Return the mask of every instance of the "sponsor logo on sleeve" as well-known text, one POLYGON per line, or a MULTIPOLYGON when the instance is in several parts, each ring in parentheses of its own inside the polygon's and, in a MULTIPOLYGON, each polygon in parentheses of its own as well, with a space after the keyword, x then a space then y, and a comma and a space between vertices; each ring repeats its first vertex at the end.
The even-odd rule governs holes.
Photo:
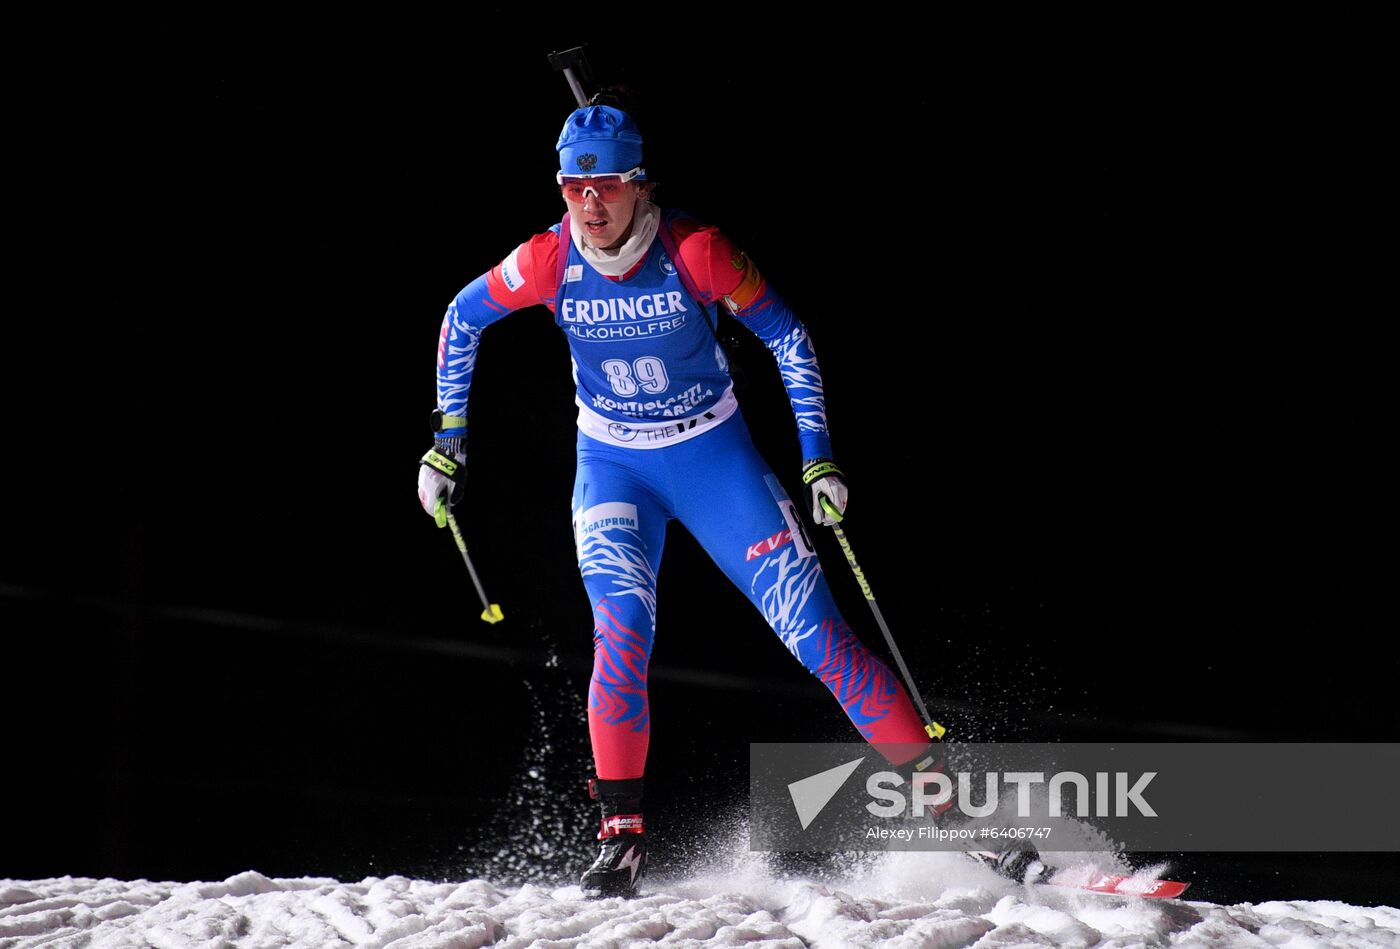
POLYGON ((501 264, 501 274, 503 282, 509 291, 513 293, 517 292, 524 287, 526 282, 520 270, 517 258, 520 248, 516 247, 501 264))
POLYGON ((730 260, 737 270, 742 270, 744 274, 738 286, 724 297, 727 306, 735 314, 747 307, 757 298, 761 288, 761 278, 757 269, 750 260, 741 252, 730 260))

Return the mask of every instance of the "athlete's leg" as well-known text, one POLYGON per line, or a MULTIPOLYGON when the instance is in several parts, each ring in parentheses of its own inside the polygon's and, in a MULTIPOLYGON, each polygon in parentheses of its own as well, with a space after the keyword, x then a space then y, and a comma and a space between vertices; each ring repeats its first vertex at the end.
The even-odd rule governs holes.
POLYGON ((647 695, 647 668, 655 632, 656 580, 669 513, 658 495, 647 483, 646 452, 603 445, 579 433, 578 463, 572 501, 574 533, 580 571, 593 609, 594 631, 594 666, 589 688, 588 719, 597 777, 610 781, 642 777, 649 741, 649 711, 647 695))
POLYGON ((917 757, 929 746, 929 738, 905 688, 887 665, 854 635, 837 608, 798 511, 752 443, 741 415, 737 414, 712 431, 664 451, 690 450, 669 460, 667 468, 677 516, 730 579, 748 596, 791 652, 831 691, 861 735, 893 763, 901 764, 917 757))

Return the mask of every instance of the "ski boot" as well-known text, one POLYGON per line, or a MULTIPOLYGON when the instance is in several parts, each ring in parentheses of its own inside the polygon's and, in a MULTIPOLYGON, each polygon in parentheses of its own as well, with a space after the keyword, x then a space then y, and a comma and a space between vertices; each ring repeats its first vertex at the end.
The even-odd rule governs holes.
POLYGON ((647 841, 641 808, 642 778, 623 780, 609 780, 590 778, 588 784, 590 797, 601 802, 602 820, 597 838, 601 843, 599 855, 581 877, 581 886, 586 898, 635 895, 638 882, 644 874, 647 861, 647 841))
MULTIPOLYGON (((1000 849, 993 851, 967 851, 968 856, 987 866, 1000 875, 1018 883, 1033 882, 1046 872, 1046 866, 1040 861, 1037 848, 1028 840, 1013 838, 999 838, 1000 849)), ((943 751, 943 740, 936 738, 912 762, 915 771, 925 773, 946 772, 946 761, 943 751)), ((951 796, 945 803, 924 805, 924 817, 935 822, 944 823, 955 815, 944 815, 954 807, 955 796, 951 796)))
POLYGON ((991 868, 996 873, 1016 883, 1032 883, 1039 879, 1047 872, 1047 868, 1040 858, 1037 848, 1028 840, 1011 838, 1001 840, 1001 848, 995 851, 968 851, 968 856, 991 868))

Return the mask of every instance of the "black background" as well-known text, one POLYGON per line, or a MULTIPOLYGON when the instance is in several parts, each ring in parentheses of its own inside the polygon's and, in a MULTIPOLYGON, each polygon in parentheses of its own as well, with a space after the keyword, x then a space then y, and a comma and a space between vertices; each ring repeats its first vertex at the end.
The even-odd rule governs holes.
MULTIPOLYGON (((680 32, 618 10, 555 28, 504 7, 484 14, 439 7, 386 15, 161 17, 89 24, 35 68, 25 99, 33 206, 21 259, 57 341, 12 368, 11 418, 45 437, 24 463, 34 482, 13 492, 0 595, 9 737, 0 770, 15 831, 0 849, 0 874, 217 879, 250 867, 278 875, 468 874, 576 873, 594 821, 580 787, 589 765, 584 709, 592 634, 569 531, 575 421, 566 345, 543 308, 520 312, 486 333, 472 391, 468 543, 506 622, 487 627, 454 547, 416 505, 416 460, 427 446, 437 326, 455 291, 560 217, 553 145, 573 100, 545 53, 588 41, 598 80, 631 84, 658 200, 719 226, 745 249, 809 327, 822 362, 834 448, 851 486, 848 533, 931 710, 964 740, 1394 740, 1395 524, 1385 512, 1396 474, 1393 354, 1394 175, 1375 24, 1346 11, 1318 20, 953 17, 760 27, 739 16, 680 32)), ((683 837, 741 806, 748 741, 854 739, 849 722, 681 528, 673 526, 661 572, 648 777, 662 865, 684 865, 683 837)), ((1207 900, 1316 897, 1393 902, 1394 855, 1180 856, 1176 867, 1207 900)), ((746 337, 742 405, 757 442, 796 497, 799 457, 790 409, 768 352, 746 337)), ((885 648, 832 539, 819 548, 845 615, 872 647, 885 648)), ((1300 820, 1338 819, 1316 776, 1296 777, 1300 820)))

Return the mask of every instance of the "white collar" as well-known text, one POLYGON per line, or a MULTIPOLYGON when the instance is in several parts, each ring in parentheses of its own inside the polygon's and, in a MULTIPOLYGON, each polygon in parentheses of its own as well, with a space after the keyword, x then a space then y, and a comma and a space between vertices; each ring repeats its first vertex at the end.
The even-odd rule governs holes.
POLYGON ((597 249, 583 242, 579 228, 571 225, 570 230, 573 243, 583 257, 600 273, 611 276, 622 276, 632 269, 648 250, 658 230, 661 213, 660 208, 640 196, 635 204, 631 234, 620 247, 613 249, 597 249))

